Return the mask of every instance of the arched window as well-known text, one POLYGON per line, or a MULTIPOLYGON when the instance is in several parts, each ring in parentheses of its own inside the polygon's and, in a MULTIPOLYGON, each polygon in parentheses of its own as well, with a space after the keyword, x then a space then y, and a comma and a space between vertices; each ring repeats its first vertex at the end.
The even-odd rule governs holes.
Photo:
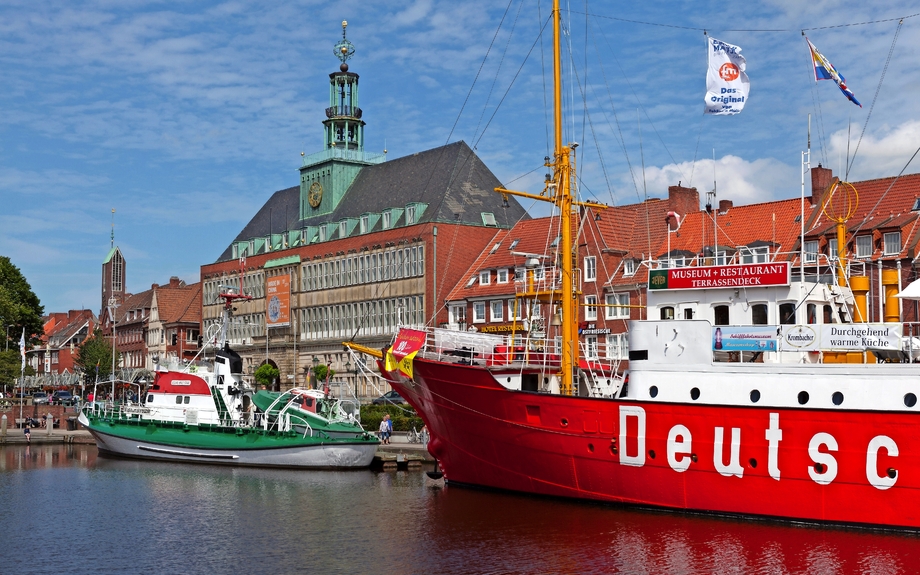
POLYGON ((660 318, 663 320, 674 320, 674 307, 670 306, 660 308, 660 318))

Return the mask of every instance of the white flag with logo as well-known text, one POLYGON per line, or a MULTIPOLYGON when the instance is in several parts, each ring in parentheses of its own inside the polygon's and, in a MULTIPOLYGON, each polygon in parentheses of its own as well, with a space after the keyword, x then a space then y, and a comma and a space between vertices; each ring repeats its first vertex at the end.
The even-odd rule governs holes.
POLYGON ((749 80, 745 72, 746 65, 744 57, 740 54, 741 48, 718 40, 712 37, 708 37, 708 49, 709 53, 708 62, 706 105, 704 113, 712 115, 732 115, 740 113, 747 101, 749 89, 749 80))

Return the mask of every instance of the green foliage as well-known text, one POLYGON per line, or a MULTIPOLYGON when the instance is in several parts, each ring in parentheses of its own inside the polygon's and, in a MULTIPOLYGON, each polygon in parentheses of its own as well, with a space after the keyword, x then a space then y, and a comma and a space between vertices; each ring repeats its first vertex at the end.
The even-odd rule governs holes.
POLYGON ((313 367, 312 370, 318 384, 324 383, 327 379, 327 376, 330 380, 336 374, 335 370, 331 369, 325 364, 320 364, 313 367))
POLYGON ((361 422, 365 430, 373 433, 379 429, 380 422, 385 414, 389 413, 393 424, 394 431, 408 431, 414 426, 416 430, 420 430, 424 423, 423 421, 411 407, 407 406, 385 405, 361 405, 361 422))
POLYGON ((15 347, 18 353, 18 344, 24 327, 26 336, 27 344, 38 345, 43 334, 43 322, 42 318, 44 311, 39 299, 34 293, 30 285, 17 267, 11 263, 10 257, 0 256, 0 327, 3 331, 5 340, 1 344, 0 351, 6 350, 8 340, 10 350, 15 347))
POLYGON ((273 384, 275 380, 279 377, 280 373, 279 369, 275 368, 270 364, 266 363, 257 368, 254 374, 254 378, 257 383, 261 385, 264 385, 270 388, 273 384))
POLYGON ((110 378, 112 363, 112 347, 110 343, 102 334, 101 330, 96 329, 91 337, 84 341, 80 346, 75 362, 83 371, 85 384, 92 384, 97 379, 97 365, 98 367, 98 380, 102 381, 110 378))
MULTIPOLYGON (((21 357, 18 346, 15 349, 11 348, 7 351, 0 350, 0 386, 4 385, 13 386, 17 381, 21 374, 21 357)), ((28 363, 25 368, 25 375, 34 375, 35 371, 28 363)))

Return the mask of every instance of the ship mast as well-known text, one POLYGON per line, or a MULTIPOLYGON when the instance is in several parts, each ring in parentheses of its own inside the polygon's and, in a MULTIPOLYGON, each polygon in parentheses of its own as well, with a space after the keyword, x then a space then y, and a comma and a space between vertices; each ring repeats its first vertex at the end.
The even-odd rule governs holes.
POLYGON ((495 188, 496 192, 553 203, 559 211, 560 238, 557 265, 560 274, 561 292, 535 292, 529 295, 541 301, 556 303, 559 307, 561 318, 560 338, 562 342, 560 371, 559 375, 560 393, 571 396, 579 362, 578 335, 577 330, 579 295, 575 271, 577 267, 577 256, 573 234, 573 225, 578 221, 575 207, 607 208, 602 204, 575 201, 572 193, 573 165, 572 153, 574 146, 563 145, 560 12, 558 0, 553 1, 553 13, 554 46, 553 55, 554 89, 554 154, 552 159, 546 158, 545 165, 553 171, 547 179, 543 192, 539 195, 499 188, 495 188))

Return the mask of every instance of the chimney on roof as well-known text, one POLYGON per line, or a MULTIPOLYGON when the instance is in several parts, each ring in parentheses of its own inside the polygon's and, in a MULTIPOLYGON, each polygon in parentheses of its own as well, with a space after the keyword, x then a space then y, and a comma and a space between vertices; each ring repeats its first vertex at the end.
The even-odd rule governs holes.
POLYGON ((733 201, 731 200, 724 199, 719 201, 719 213, 724 214, 728 212, 733 206, 733 201))
POLYGON ((836 179, 831 169, 825 168, 819 163, 817 167, 811 169, 811 197, 810 199, 811 205, 820 205, 824 194, 836 179))
POLYGON ((169 282, 169 287, 174 288, 176 288, 180 286, 180 281, 178 277, 176 276, 171 276, 169 282))
POLYGON ((151 289, 154 290, 158 289, 160 287, 159 284, 155 283, 151 284, 151 289))
POLYGON ((668 186, 668 204, 669 210, 681 215, 682 218, 688 214, 699 211, 700 207, 700 201, 699 194, 696 188, 690 188, 684 187, 679 184, 676 186, 668 186))

